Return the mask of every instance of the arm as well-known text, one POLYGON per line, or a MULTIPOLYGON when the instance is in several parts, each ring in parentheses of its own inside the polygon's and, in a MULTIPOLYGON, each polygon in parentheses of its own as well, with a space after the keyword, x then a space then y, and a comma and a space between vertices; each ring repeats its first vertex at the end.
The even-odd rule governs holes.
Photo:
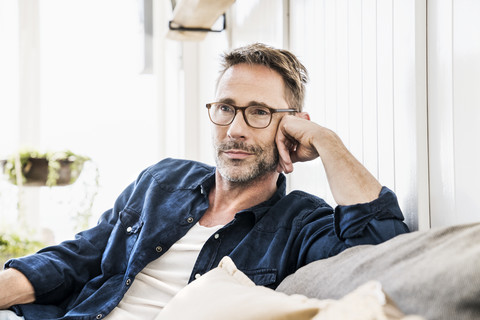
MULTIPOLYGON (((119 213, 123 208, 135 184, 131 184, 118 198, 113 209, 106 211, 101 217, 97 225, 76 235, 75 239, 66 241, 54 246, 47 247, 32 255, 9 260, 5 264, 8 274, 2 274, 1 283, 3 288, 3 277, 13 276, 10 281, 16 281, 25 284, 26 280, 31 287, 35 297, 29 301, 34 301, 39 304, 57 304, 68 298, 73 293, 79 292, 88 281, 102 273, 101 262, 111 233, 118 220, 119 213), (10 270, 18 271, 15 276, 10 270)), ((12 303, 5 300, 5 306, 11 303, 18 304, 22 300, 18 300, 16 294, 4 299, 12 299, 12 303)), ((26 292, 18 291, 21 296, 26 292)), ((0 299, 2 306, 4 302, 0 299)), ((21 286, 24 288, 29 286, 21 286)))
POLYGON ((0 309, 6 309, 15 304, 22 304, 34 302, 35 296, 33 287, 27 278, 19 271, 15 269, 11 268, 12 269, 7 269, 0 272, 0 287, 4 288, 0 292, 0 309), (9 290, 5 290, 6 287, 9 290))
MULTIPOLYGON (((102 216, 101 222, 97 226, 76 235, 74 240, 65 241, 60 244, 45 248, 34 254, 9 260, 5 265, 9 274, 15 269, 16 275, 11 274, 10 281, 24 285, 26 280, 32 288, 35 302, 41 304, 56 304, 60 302, 82 288, 84 284, 101 272, 101 258, 110 233, 111 223, 104 218, 113 219, 115 218, 111 210, 102 216)), ((23 289, 29 286, 22 285, 23 289)), ((23 290, 17 292, 23 294, 23 290)), ((16 298, 15 294, 10 298, 16 298)))
POLYGON ((349 152, 340 139, 334 132, 311 121, 307 113, 300 113, 296 116, 286 115, 279 124, 276 139, 280 160, 278 171, 288 173, 293 172, 293 163, 301 161, 309 161, 320 157, 324 166, 331 191, 336 202, 340 205, 349 205, 369 202, 377 198, 381 189, 381 185, 371 173, 349 152))

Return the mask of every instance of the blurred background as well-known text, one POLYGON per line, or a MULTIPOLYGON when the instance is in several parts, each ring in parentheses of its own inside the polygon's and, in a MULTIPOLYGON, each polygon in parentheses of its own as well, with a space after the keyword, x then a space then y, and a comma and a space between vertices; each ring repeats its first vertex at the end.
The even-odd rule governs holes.
MULTIPOLYGON (((472 0, 304 0, 240 0, 234 1, 180 0, 0 0, 0 159, 6 160, 25 148, 46 152, 69 150, 88 159, 75 183, 64 186, 29 186, 11 182, 5 173, 0 180, 0 232, 4 242, 23 244, 32 240, 50 244, 70 238, 80 229, 94 225, 101 214, 112 206, 117 196, 145 168, 166 157, 180 157, 214 164, 210 136, 210 124, 204 104, 213 101, 220 54, 229 49, 253 42, 260 42, 293 51, 311 72, 305 108, 313 120, 336 131, 350 150, 382 183, 396 192, 407 223, 414 230, 480 220, 480 203, 476 181, 480 181, 480 153, 477 141, 480 136, 480 2, 472 0), (178 26, 210 28, 220 32, 169 30, 171 20, 178 26)), ((320 160, 296 165, 295 172, 288 177, 289 190, 300 189, 319 195, 334 205, 320 160)))

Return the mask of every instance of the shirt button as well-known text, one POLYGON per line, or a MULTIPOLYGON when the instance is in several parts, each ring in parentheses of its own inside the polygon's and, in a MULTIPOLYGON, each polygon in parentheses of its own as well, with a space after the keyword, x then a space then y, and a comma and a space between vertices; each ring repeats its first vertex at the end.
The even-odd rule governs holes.
POLYGON ((132 231, 132 227, 130 226, 125 230, 129 233, 132 231))
POLYGON ((214 238, 217 239, 221 236, 217 233, 217 234, 214 235, 214 238))
POLYGON ((187 220, 188 223, 192 223, 194 221, 193 217, 188 217, 187 220))
POLYGON ((155 249, 157 253, 158 251, 158 253, 162 252, 163 248, 161 246, 157 246, 155 249))
POLYGON ((197 273, 196 275, 195 273, 195 279, 197 279, 201 277, 201 274, 197 273))
POLYGON ((98 314, 96 317, 96 319, 100 319, 104 316, 102 314, 98 314))
POLYGON ((131 279, 130 278, 126 280, 125 284, 128 286, 131 284, 131 279))

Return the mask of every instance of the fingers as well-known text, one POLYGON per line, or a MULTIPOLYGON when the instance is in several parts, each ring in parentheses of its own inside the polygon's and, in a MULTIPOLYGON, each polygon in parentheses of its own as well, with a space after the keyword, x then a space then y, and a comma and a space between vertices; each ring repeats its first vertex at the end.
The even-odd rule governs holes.
POLYGON ((279 172, 289 173, 293 172, 293 163, 300 161, 310 161, 320 156, 312 143, 312 137, 321 127, 309 120, 308 114, 305 113, 300 116, 288 116, 283 117, 279 124, 275 140, 279 154, 279 164, 277 170, 279 172))
POLYGON ((283 172, 287 174, 293 172, 293 164, 292 155, 296 150, 297 146, 297 142, 293 140, 285 135, 283 130, 280 129, 277 131, 276 142, 279 155, 279 164, 277 168, 277 172, 283 172))

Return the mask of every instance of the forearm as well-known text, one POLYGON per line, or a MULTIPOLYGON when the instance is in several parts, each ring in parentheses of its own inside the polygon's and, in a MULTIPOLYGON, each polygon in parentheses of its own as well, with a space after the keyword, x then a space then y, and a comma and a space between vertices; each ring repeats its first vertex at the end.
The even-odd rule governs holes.
POLYGON ((277 146, 280 157, 280 161, 278 171, 288 173, 293 172, 293 162, 310 161, 320 156, 325 169, 330 188, 337 204, 342 205, 349 205, 369 202, 377 198, 381 189, 381 185, 376 179, 347 149, 339 137, 333 131, 308 120, 308 116, 297 115, 299 116, 285 116, 279 126, 276 139, 277 146))
POLYGON ((34 289, 32 285, 23 273, 15 269, 11 268, 0 272, 0 285, 2 289, 0 291, 0 309, 6 309, 13 305, 18 304, 23 304, 30 303, 35 301, 35 294, 34 289))
POLYGON ((376 199, 380 192, 382 186, 372 174, 350 153, 341 140, 334 132, 321 126, 317 131, 312 143, 317 151, 323 163, 332 194, 338 205, 349 205, 369 202, 376 199))

